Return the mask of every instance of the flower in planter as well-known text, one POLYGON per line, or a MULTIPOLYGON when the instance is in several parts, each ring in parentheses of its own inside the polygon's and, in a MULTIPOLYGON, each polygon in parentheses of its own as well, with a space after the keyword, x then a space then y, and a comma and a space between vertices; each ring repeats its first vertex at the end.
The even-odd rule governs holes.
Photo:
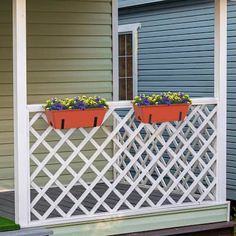
POLYGON ((108 108, 108 105, 106 99, 98 97, 98 96, 91 97, 83 96, 77 96, 79 97, 61 99, 57 98, 54 98, 47 100, 45 106, 44 104, 44 109, 47 110, 59 110, 57 111, 64 110, 82 110, 96 108, 108 108))
POLYGON ((87 128, 101 126, 105 115, 108 109, 108 105, 106 99, 96 96, 92 97, 82 96, 77 96, 79 97, 61 99, 57 98, 53 98, 46 101, 46 104, 42 107, 44 107, 46 116, 49 124, 56 129, 82 128, 80 127, 87 128))
POLYGON ((136 106, 143 106, 156 105, 160 105, 181 104, 185 103, 190 104, 191 104, 191 100, 188 94, 186 94, 179 92, 178 93, 174 92, 165 92, 160 94, 146 95, 135 96, 134 100, 131 102, 136 106))
POLYGON ((154 94, 149 96, 145 95, 136 96, 132 102, 134 107, 135 117, 138 120, 144 123, 156 123, 172 121, 183 121, 187 114, 191 101, 189 95, 179 92, 180 93, 172 92, 165 92, 160 94, 154 94))

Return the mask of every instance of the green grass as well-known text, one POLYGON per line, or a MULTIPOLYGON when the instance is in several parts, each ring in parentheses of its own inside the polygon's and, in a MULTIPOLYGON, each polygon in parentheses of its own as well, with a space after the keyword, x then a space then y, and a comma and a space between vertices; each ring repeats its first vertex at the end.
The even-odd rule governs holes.
POLYGON ((0 218, 0 232, 9 231, 16 230, 20 229, 20 226, 17 224, 16 224, 12 221, 8 219, 1 217, 0 218))

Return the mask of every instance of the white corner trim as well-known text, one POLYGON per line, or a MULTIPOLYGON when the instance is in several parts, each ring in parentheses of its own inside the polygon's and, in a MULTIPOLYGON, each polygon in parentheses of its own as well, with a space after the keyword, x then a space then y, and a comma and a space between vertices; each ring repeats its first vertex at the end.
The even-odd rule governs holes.
MULTIPOLYGON (((133 47, 132 49, 133 53, 133 63, 132 61, 133 67, 133 95, 136 96, 138 92, 138 31, 141 27, 141 24, 139 23, 134 23, 136 24, 131 24, 119 25, 118 30, 118 31, 120 34, 125 33, 132 33, 132 37, 133 47)), ((117 89, 119 95, 119 86, 117 86, 117 89)))
POLYGON ((119 47, 118 42, 118 0, 112 0, 112 36, 113 46, 112 50, 113 64, 113 80, 112 78, 113 86, 113 101, 117 101, 119 98, 119 92, 117 88, 119 85, 119 70, 118 45, 119 47))

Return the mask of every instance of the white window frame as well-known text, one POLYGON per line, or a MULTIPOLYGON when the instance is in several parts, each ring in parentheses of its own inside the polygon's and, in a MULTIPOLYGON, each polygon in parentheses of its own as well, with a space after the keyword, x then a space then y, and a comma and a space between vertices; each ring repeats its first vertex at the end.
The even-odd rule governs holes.
MULTIPOLYGON (((118 32, 119 34, 124 33, 132 33, 132 48, 133 58, 132 62, 133 68, 133 96, 136 96, 138 92, 138 31, 141 27, 141 24, 139 23, 134 23, 136 24, 131 24, 119 25, 118 28, 118 32)), ((119 77, 118 79, 118 83, 116 87, 116 88, 118 92, 116 93, 118 97, 117 96, 117 100, 119 100, 119 77)), ((118 55, 119 57, 119 54, 118 55)))

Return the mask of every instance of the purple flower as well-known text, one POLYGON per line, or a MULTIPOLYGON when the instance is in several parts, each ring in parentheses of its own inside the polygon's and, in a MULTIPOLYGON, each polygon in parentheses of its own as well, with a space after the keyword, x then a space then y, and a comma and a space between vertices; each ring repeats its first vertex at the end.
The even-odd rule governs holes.
POLYGON ((168 97, 164 96, 162 100, 163 104, 170 104, 170 101, 168 97))
POLYGON ((134 97, 133 103, 138 106, 145 106, 159 104, 166 104, 166 105, 182 103, 191 103, 191 101, 189 98, 189 96, 181 92, 177 93, 173 92, 163 92, 165 93, 158 94, 154 94, 151 96, 142 95, 134 97))
POLYGON ((99 97, 96 96, 92 98, 93 97, 89 97, 89 100, 93 101, 86 104, 85 103, 88 97, 84 96, 82 98, 81 100, 80 97, 77 96, 72 99, 67 99, 69 98, 64 99, 52 98, 51 99, 47 101, 47 103, 44 107, 45 109, 50 110, 66 110, 71 109, 73 110, 78 109, 82 110, 99 107, 100 108, 108 108, 108 104, 106 102, 104 98, 104 100, 99 97), (65 104, 67 105, 62 105, 65 104))

